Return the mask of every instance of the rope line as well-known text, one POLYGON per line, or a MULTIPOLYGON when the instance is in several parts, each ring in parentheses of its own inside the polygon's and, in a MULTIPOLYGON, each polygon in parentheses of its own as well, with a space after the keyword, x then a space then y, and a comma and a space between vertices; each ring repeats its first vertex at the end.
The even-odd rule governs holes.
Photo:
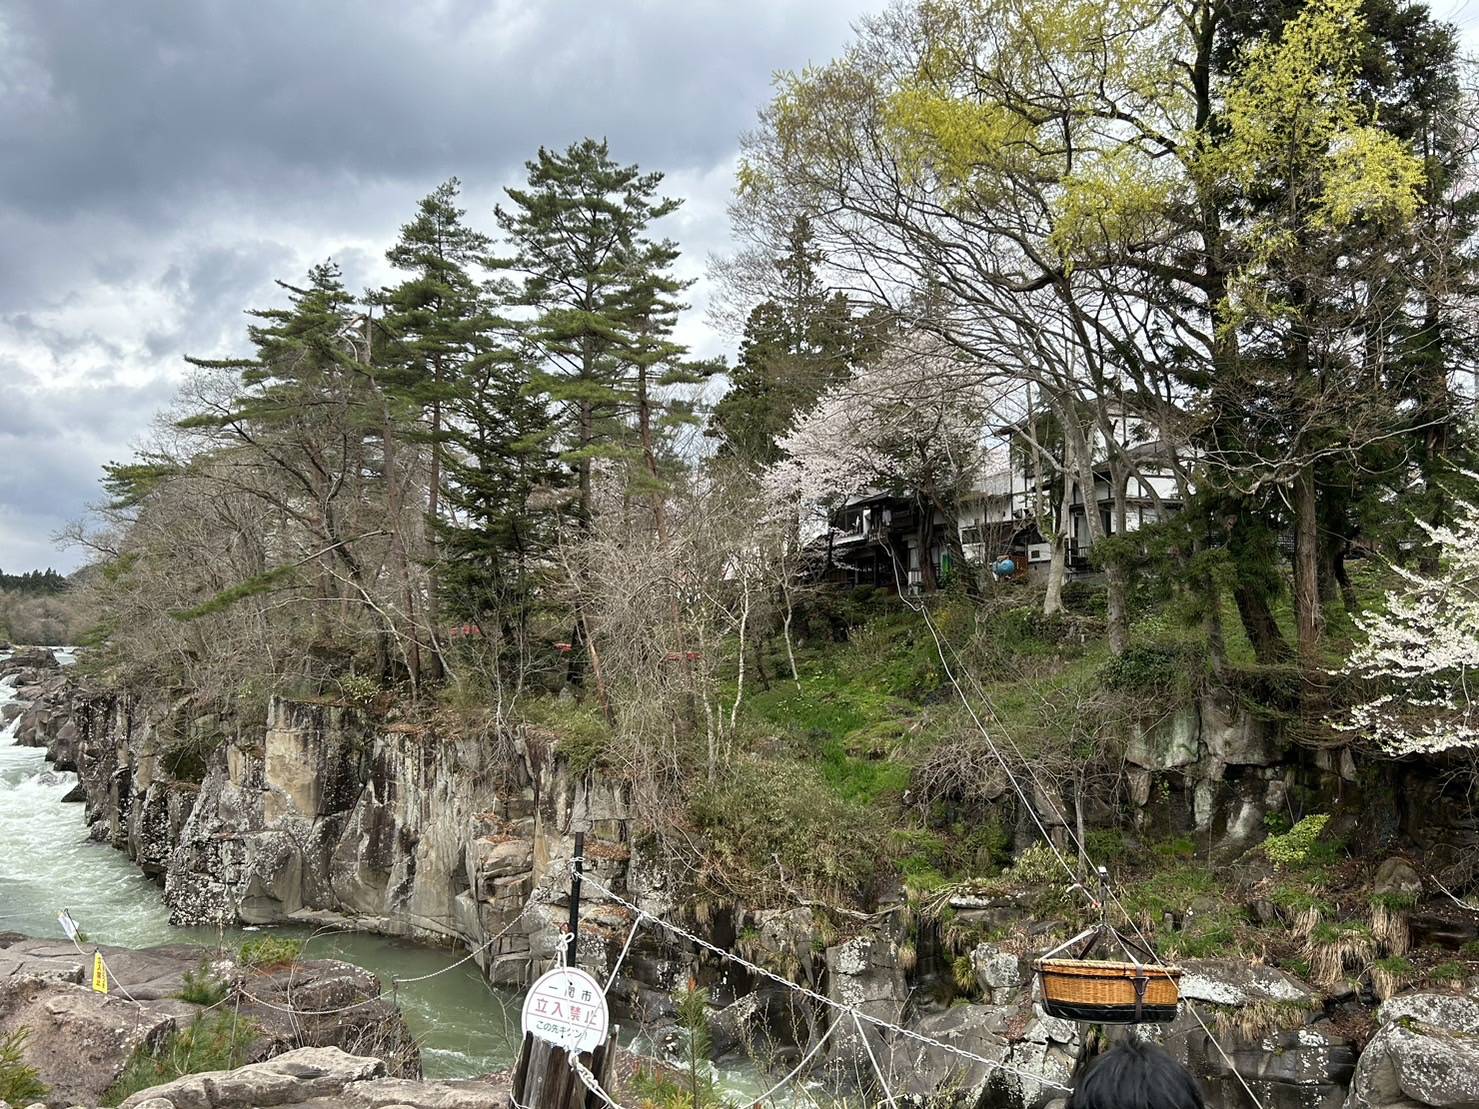
POLYGON ((256 996, 246 989, 244 985, 240 987, 241 993, 256 1003, 277 1011, 304 1016, 326 1016, 361 1008, 392 996, 399 985, 423 982, 460 967, 504 937, 530 910, 535 903, 531 900, 503 929, 459 960, 434 972, 408 979, 403 979, 392 976, 390 989, 384 989, 377 995, 339 1008, 316 1010, 306 1010, 278 1005, 256 996))
POLYGON ((643 918, 646 914, 639 911, 634 920, 624 945, 611 969, 602 992, 609 994, 621 966, 629 952, 643 918))
POLYGON ((873 1070, 879 1081, 885 1100, 891 1109, 898 1109, 887 1079, 884 1075, 866 1033, 863 1028, 855 1010, 851 1016, 873 1070))
MULTIPOLYGON (((946 649, 961 663, 960 656, 953 646, 942 640, 923 600, 915 604, 908 601, 900 587, 899 596, 905 606, 921 615, 934 642, 944 670, 957 695, 1003 769, 1044 840, 1077 886, 1089 896, 1058 848, 1016 778, 960 684, 946 656, 946 649)), ((1142 930, 1127 910, 1105 871, 1095 865, 1084 844, 1064 816, 1062 826, 1078 850, 1086 865, 1100 871, 1105 894, 1125 918, 1136 937, 1150 954, 1157 968, 1167 968, 1142 930)), ((1189 998, 1185 1006, 1257 1109, 1264 1109, 1264 1105, 1189 998)), ((1037 777, 1032 765, 1012 738, 1008 729, 1002 731, 1037 790, 1051 803, 1051 796, 1037 777)), ((1000 720, 979 682, 966 668, 977 694, 998 725, 1000 720)), ((899 585, 897 562, 895 558, 896 589, 899 585)))
POLYGON ((795 1067, 769 1089, 750 1100, 757 1105, 766 1101, 796 1077, 816 1055, 829 1039, 845 1015, 839 1014, 818 1039, 801 1058, 795 1067))
POLYGON ((602 1099, 610 1109, 623 1109, 601 1086, 596 1076, 579 1059, 576 1054, 567 1051, 567 1057, 573 1070, 588 1090, 602 1099))
MULTIPOLYGON (((124 985, 109 968, 106 959, 99 948, 95 948, 91 955, 101 963, 107 980, 121 992, 125 998, 142 1010, 142 1003, 132 996, 124 985)), ((80 944, 77 937, 70 932, 66 932, 67 937, 79 954, 86 958, 90 955, 80 944)), ((70 914, 66 913, 70 921, 70 914)))
POLYGON ((1050 1088, 1068 1092, 1070 1088, 1032 1072, 997 1061, 864 1012, 783 977, 736 954, 725 950, 680 926, 643 910, 586 872, 582 879, 627 909, 639 913, 663 929, 727 961, 740 965, 756 976, 764 978, 845 1015, 852 1014, 858 1019, 902 1037, 972 1061, 988 1068, 1002 1071, 1050 1088))

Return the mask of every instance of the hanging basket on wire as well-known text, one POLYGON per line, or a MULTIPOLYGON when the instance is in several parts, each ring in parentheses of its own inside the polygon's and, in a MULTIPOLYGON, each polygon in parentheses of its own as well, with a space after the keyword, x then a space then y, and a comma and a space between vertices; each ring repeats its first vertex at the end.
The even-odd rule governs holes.
POLYGON ((1047 1015, 1063 1019, 1104 1024, 1164 1023, 1174 1020, 1178 1012, 1180 968, 1161 964, 1151 952, 1123 938, 1108 925, 1102 923, 1079 934, 1035 961, 1034 966, 1041 986, 1042 1006, 1047 1015), (1104 939, 1110 939, 1126 955, 1126 961, 1089 959, 1089 955, 1104 939), (1143 963, 1136 954, 1146 956, 1143 963))

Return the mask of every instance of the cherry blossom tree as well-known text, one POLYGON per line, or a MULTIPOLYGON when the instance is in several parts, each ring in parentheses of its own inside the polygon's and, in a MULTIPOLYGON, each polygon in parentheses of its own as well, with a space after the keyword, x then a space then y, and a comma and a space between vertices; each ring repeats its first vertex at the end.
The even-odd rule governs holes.
POLYGON ((921 550, 928 550, 937 525, 948 548, 959 560, 958 503, 977 477, 988 452, 986 438, 993 423, 1006 419, 1008 389, 982 367, 932 336, 919 332, 897 341, 846 382, 829 389, 779 444, 785 456, 767 475, 768 493, 784 512, 811 510, 824 513, 846 499, 866 492, 885 491, 914 498, 919 510, 921 550))
POLYGON ((1422 524, 1441 553, 1436 573, 1399 569, 1404 582, 1388 595, 1384 609, 1357 619, 1365 638, 1356 645, 1341 673, 1369 682, 1376 694, 1350 708, 1335 724, 1338 729, 1371 737, 1391 756, 1455 753, 1479 756, 1479 632, 1479 506, 1463 501, 1455 503, 1450 523, 1438 527, 1422 524))

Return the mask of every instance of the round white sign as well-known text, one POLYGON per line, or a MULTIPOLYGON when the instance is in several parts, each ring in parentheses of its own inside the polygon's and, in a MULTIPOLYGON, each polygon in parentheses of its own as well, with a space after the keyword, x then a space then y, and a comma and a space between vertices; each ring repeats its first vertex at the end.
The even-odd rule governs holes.
POLYGON ((576 1053, 591 1052, 606 1040, 609 1024, 609 1013, 604 993, 593 977, 580 968, 557 968, 542 975, 525 996, 522 1013, 522 1030, 576 1053))

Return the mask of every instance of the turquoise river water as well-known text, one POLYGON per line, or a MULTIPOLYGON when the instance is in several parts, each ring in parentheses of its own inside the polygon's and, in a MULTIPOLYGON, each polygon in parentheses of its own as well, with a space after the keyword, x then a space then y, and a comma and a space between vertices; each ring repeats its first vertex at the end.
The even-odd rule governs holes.
MULTIPOLYGON (((172 928, 159 885, 141 874, 120 851, 88 841, 81 805, 60 801, 75 783, 75 776, 48 768, 42 749, 16 746, 13 724, 0 730, 0 931, 62 937, 57 914, 65 908, 94 942, 132 947, 192 942, 209 949, 239 945, 251 931, 172 928)), ((422 1043, 423 1065, 428 1077, 466 1077, 509 1065, 518 1045, 519 1000, 513 993, 489 987, 471 962, 426 982, 401 986, 396 993, 412 1029, 422 1043)), ((457 961, 463 952, 356 933, 313 934, 304 956, 342 959, 372 970, 388 983, 391 975, 408 978, 430 973, 457 961)), ((14 699, 13 679, 0 680, 0 706, 14 699)), ((307 930, 285 929, 307 938, 307 930)))

